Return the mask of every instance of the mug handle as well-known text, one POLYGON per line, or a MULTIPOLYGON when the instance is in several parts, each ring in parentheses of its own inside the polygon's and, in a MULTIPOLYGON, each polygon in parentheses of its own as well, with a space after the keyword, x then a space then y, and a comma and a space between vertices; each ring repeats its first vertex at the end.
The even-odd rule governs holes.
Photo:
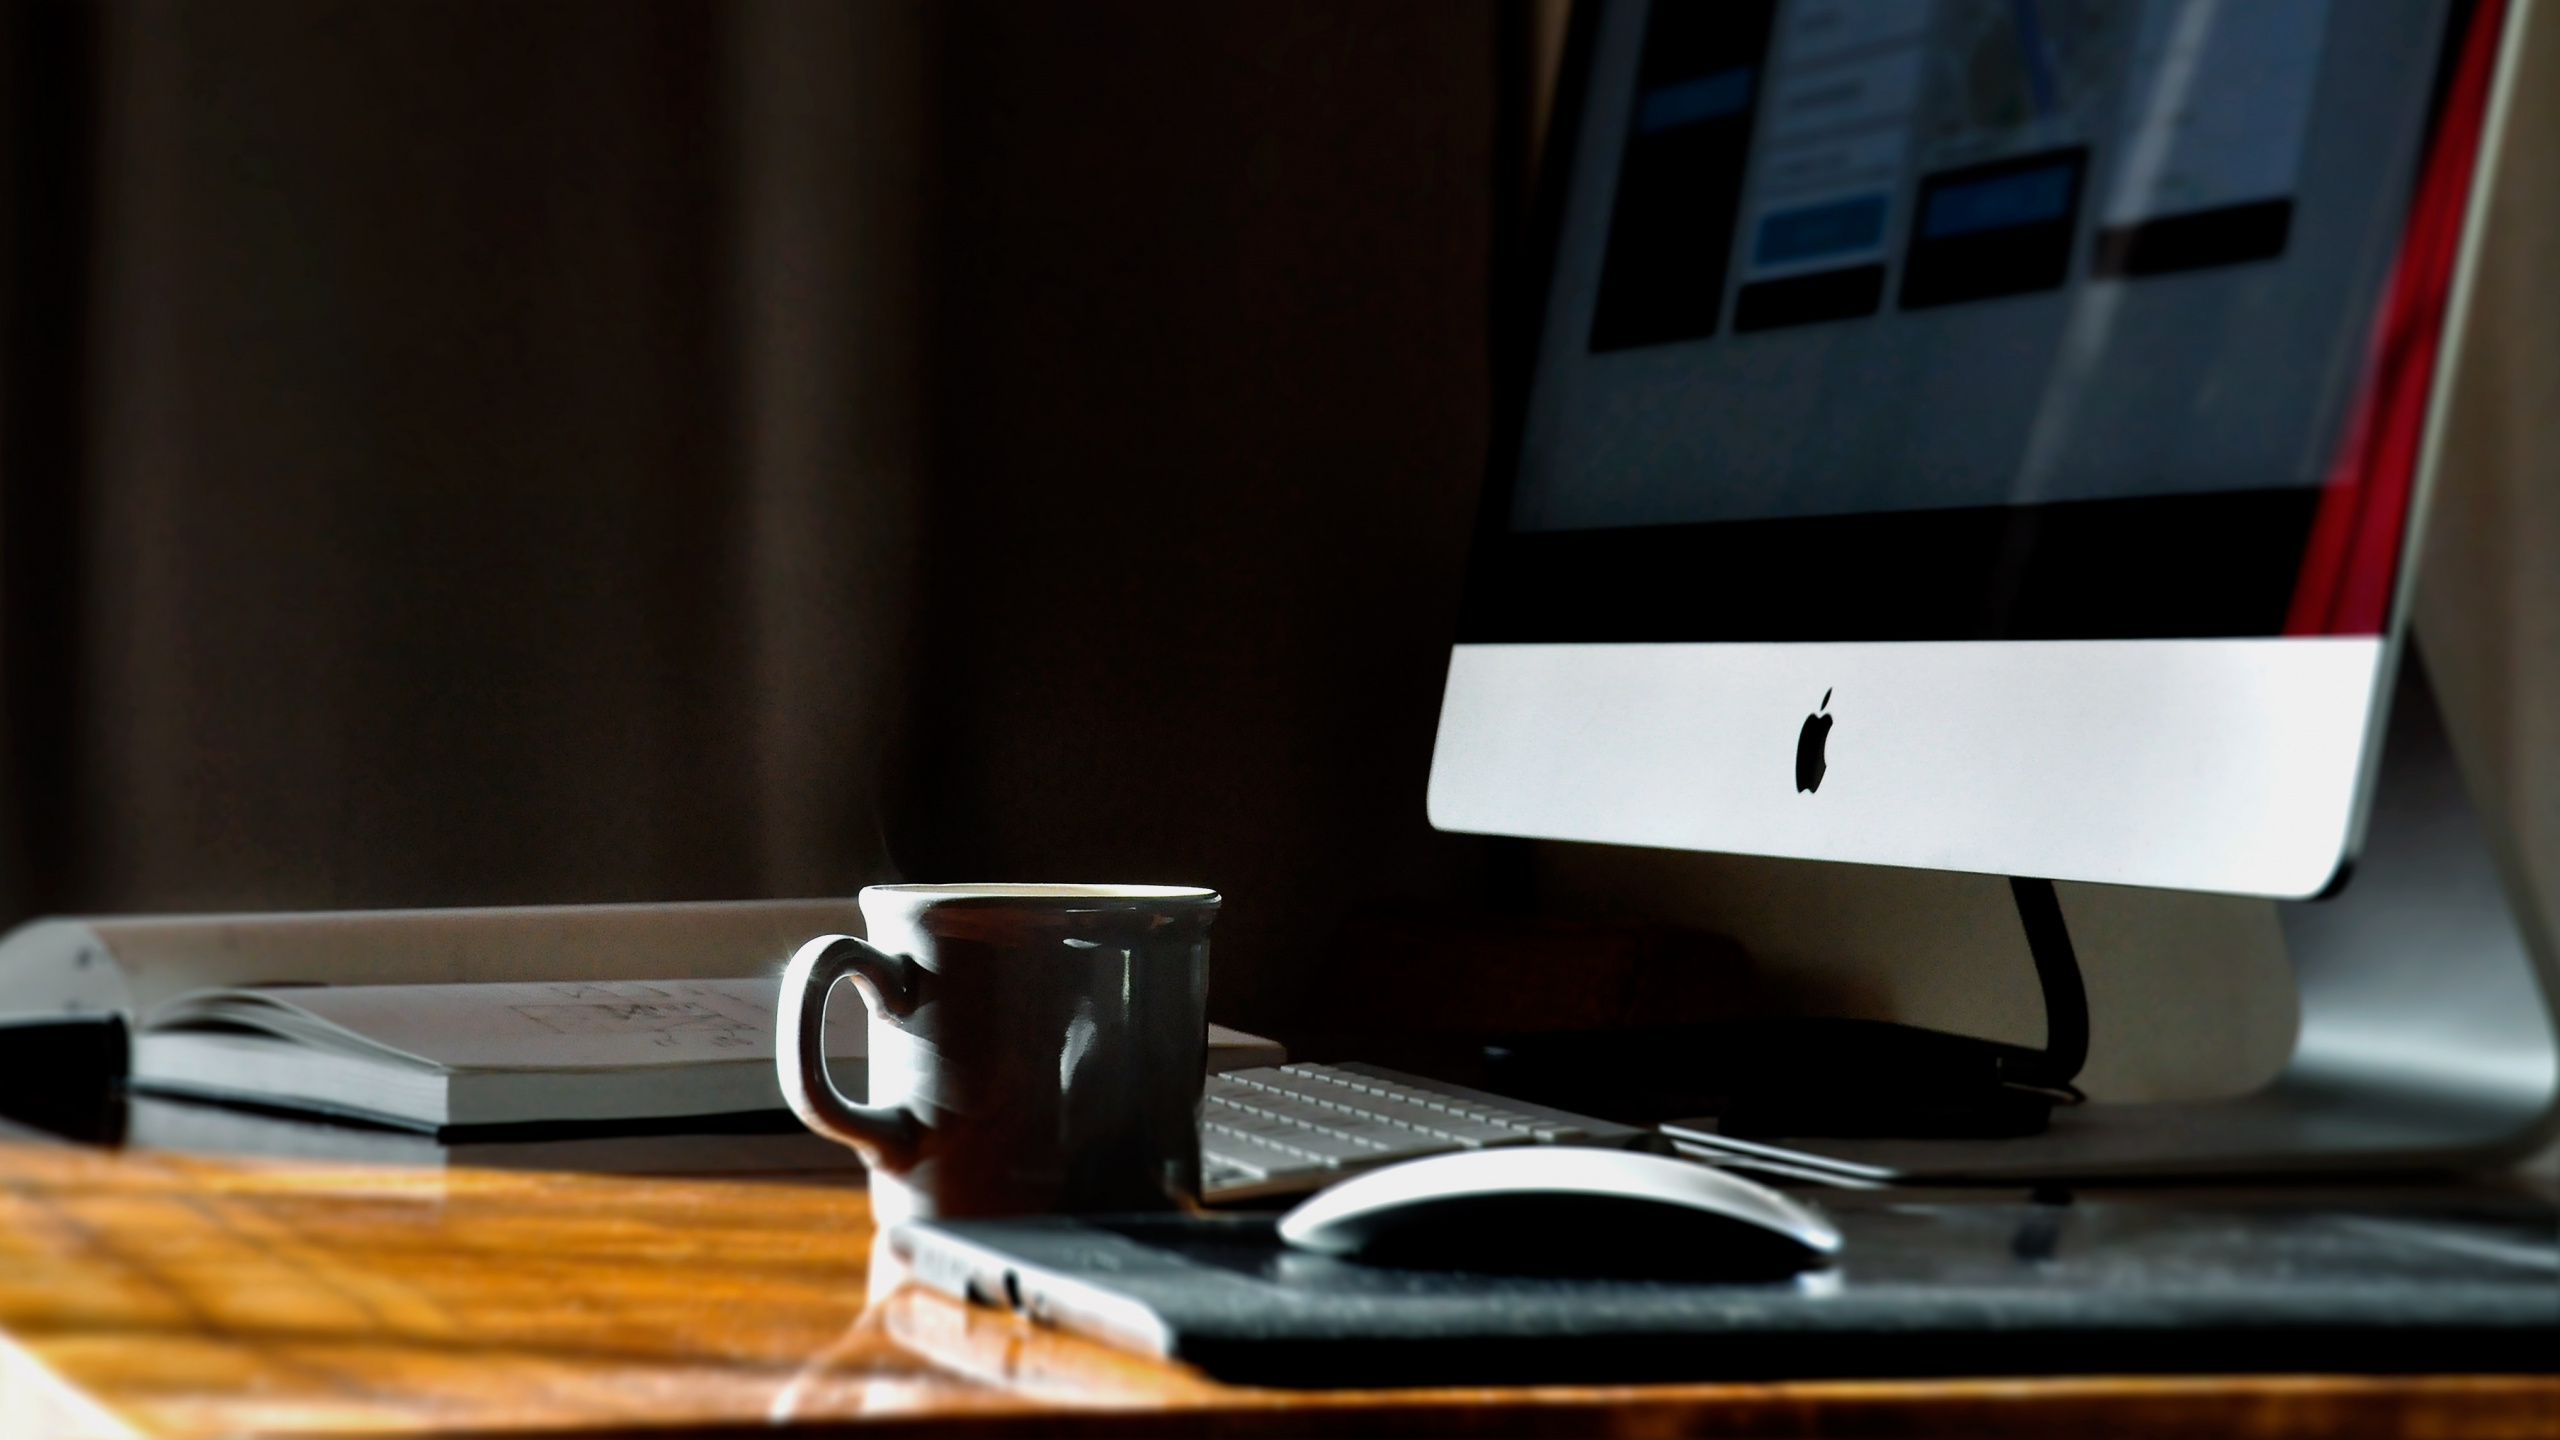
POLYGON ((827 1072, 824 1041, 826 1000, 838 979, 850 978, 871 1013, 900 1018, 914 1010, 913 962, 846 935, 823 935, 806 942, 792 957, 781 980, 776 1033, 776 1064, 780 1085, 789 1107, 812 1131, 857 1150, 871 1169, 893 1173, 907 1168, 916 1159, 921 1126, 912 1113, 897 1106, 855 1104, 836 1088, 827 1072))

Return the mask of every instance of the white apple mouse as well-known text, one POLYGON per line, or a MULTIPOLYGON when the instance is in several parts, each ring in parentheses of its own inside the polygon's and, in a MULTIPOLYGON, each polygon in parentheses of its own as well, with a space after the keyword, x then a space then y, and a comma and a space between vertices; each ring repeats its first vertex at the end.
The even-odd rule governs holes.
POLYGON ((1818 1208, 1768 1187, 1702 1164, 1634 1151, 1564 1146, 1538 1146, 1468 1151, 1413 1160, 1364 1173, 1328 1188, 1289 1211, 1277 1226, 1282 1240, 1297 1248, 1374 1265, 1485 1273, 1742 1280, 1779 1278, 1825 1263, 1841 1250, 1841 1234, 1818 1208))

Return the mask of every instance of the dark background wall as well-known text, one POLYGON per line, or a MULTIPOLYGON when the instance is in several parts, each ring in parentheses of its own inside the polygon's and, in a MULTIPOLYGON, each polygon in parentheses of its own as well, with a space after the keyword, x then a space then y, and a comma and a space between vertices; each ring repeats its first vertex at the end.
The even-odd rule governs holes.
POLYGON ((1482 5, 1200 7, 1114 0, 1074 6, 956 5, 942 11, 933 482, 916 747, 894 834, 900 865, 921 876, 1171 879, 1225 890, 1217 984, 1221 1012, 1248 1023, 1286 1024, 1323 990, 1350 906, 1394 895, 1474 896, 1478 842, 1430 833, 1422 793, 1486 431, 1486 313, 1494 169, 1494 11, 1482 5))
POLYGON ((697 6, 426 6, 145 3, 102 11, 90 344, 75 613, 82 632, 76 807, 68 818, 78 904, 151 908, 733 892, 753 883, 744 775, 736 452, 724 282, 732 180, 718 141, 717 12, 697 6))
POLYGON ((1485 429, 1486 289, 1504 171, 1505 9, 1487 4, 924 4, 118 0, 9 8, 1 438, 11 910, 241 908, 685 898, 841 891, 878 877, 1187 880, 1227 890, 1216 1005, 1223 1018, 1278 1027, 1306 1012, 1351 911, 1385 899, 1473 902, 1483 889, 1478 844, 1427 831, 1421 785, 1485 429))

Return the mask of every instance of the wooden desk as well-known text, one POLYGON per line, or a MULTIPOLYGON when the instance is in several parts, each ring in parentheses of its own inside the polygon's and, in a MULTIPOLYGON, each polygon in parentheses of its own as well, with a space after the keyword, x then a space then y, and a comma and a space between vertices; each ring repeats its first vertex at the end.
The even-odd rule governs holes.
POLYGON ((459 1433, 692 1426, 766 1436, 772 1422, 957 1435, 1641 1435, 1645 1436, 2331 1434, 2447 1439, 2560 1435, 2560 1377, 2111 1379, 1295 1393, 1236 1389, 899 1286, 868 1303, 870 1216, 861 1190, 826 1186, 416 1170, 180 1157, 0 1141, 0 1436, 459 1433))

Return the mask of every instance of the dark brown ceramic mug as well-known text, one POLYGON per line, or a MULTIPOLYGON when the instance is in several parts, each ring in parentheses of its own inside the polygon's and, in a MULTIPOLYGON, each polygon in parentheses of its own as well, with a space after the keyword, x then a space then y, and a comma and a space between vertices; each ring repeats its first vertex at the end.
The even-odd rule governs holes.
POLYGON ((1196 1204, 1199 1185, 1197 1118, 1205 1069, 1208 936, 1221 899, 1212 891, 1164 886, 992 885, 875 885, 859 895, 870 942, 839 935, 813 938, 794 955, 781 983, 776 1054, 780 1083, 791 1108, 814 1131, 859 1150, 870 1170, 875 1219, 1165 1210, 1196 1204), (827 1076, 822 1044, 827 996, 849 979, 869 1010, 869 1104, 848 1100, 827 1076))

